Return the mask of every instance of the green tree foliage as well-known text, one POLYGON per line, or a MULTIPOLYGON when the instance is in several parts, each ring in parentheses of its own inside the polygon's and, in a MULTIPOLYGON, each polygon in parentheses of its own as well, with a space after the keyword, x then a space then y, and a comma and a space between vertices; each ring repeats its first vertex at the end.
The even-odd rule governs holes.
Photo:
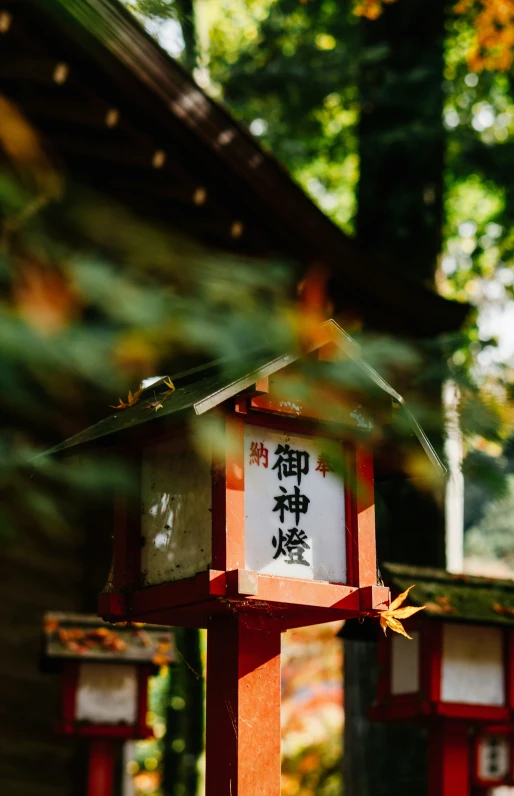
POLYGON ((217 6, 217 13, 211 17, 207 45, 202 54, 215 91, 220 92, 235 113, 289 169, 293 175, 327 214, 347 230, 351 230, 355 213, 355 187, 358 174, 356 127, 358 116, 357 76, 358 56, 358 24, 348 6, 335 0, 301 3, 296 0, 230 0, 217 6))
POLYGON ((480 520, 469 529, 466 535, 466 554, 488 560, 501 560, 507 564, 511 570, 514 570, 514 537, 512 523, 514 508, 514 475, 510 474, 508 478, 506 492, 502 498, 493 500, 487 504, 480 520))

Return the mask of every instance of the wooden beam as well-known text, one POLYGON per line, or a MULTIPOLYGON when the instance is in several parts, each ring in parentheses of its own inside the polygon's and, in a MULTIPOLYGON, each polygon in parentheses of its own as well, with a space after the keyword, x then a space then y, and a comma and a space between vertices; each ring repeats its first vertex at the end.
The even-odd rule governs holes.
POLYGON ((71 71, 70 66, 66 61, 55 58, 46 57, 38 58, 25 57, 21 58, 16 58, 11 55, 6 56, 2 55, 0 58, 0 81, 6 82, 13 81, 23 81, 28 80, 35 83, 52 84, 62 85, 70 80, 71 76, 71 71))
POLYGON ((264 629, 264 623, 254 625, 250 617, 241 615, 212 618, 207 631, 207 711, 206 796, 277 796, 280 792, 280 631, 264 629))

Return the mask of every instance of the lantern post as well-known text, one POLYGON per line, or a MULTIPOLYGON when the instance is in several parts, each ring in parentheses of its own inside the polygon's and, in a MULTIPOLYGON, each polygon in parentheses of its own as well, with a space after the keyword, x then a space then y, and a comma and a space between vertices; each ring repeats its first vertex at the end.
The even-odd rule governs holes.
POLYGON ((110 627, 96 617, 83 614, 47 613, 44 619, 44 646, 43 667, 46 672, 61 672, 62 712, 55 730, 60 734, 86 740, 88 744, 87 796, 112 796, 114 792, 114 773, 117 750, 120 743, 130 739, 142 739, 152 737, 152 729, 146 725, 148 681, 157 664, 172 663, 174 659, 173 635, 167 627, 110 627))
MULTIPOLYGON (((117 499, 114 514, 114 547, 112 572, 99 601, 99 614, 110 621, 129 621, 207 628, 207 796, 277 796, 280 792, 280 635, 285 629, 352 617, 376 617, 391 604, 389 589, 377 583, 373 474, 373 452, 380 439, 382 422, 390 422, 391 398, 402 399, 361 357, 359 346, 332 320, 321 325, 310 350, 270 357, 264 353, 235 362, 229 378, 216 363, 165 379, 140 394, 137 402, 57 447, 52 453, 74 456, 115 454, 136 463, 137 488, 117 499), (351 368, 353 388, 336 387, 327 376, 327 359, 333 368, 351 368), (303 373, 298 367, 306 357, 313 379, 306 394, 303 373), (197 447, 191 439, 210 439, 197 447)), ((414 425, 424 447, 427 437, 414 425)))

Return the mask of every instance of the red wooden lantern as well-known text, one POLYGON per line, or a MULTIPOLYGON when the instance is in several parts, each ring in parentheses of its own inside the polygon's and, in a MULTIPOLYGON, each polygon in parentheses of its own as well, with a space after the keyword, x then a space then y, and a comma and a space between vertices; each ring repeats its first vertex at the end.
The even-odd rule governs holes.
POLYGON ((65 735, 87 738, 90 742, 88 796, 111 796, 113 787, 113 774, 116 743, 122 740, 152 737, 152 730, 146 725, 148 680, 155 669, 155 664, 171 663, 173 659, 173 637, 168 628, 110 627, 93 616, 77 614, 48 613, 44 620, 45 650, 45 667, 52 671, 57 663, 62 673, 62 715, 57 725, 57 731, 65 735))
POLYGON ((511 583, 467 576, 460 577, 440 571, 419 569, 400 565, 385 565, 384 570, 386 580, 395 591, 415 582, 416 587, 410 594, 413 604, 426 605, 426 610, 407 623, 412 641, 394 633, 379 640, 379 690, 373 714, 376 718, 390 720, 432 716, 482 722, 509 722, 514 704, 514 621, 509 606, 514 603, 514 587, 511 583))
POLYGON ((376 616, 389 605, 389 590, 377 584, 373 487, 373 448, 397 393, 361 359, 358 345, 332 320, 318 329, 316 341, 304 355, 309 376, 308 393, 298 368, 299 355, 259 356, 227 377, 215 363, 172 378, 154 385, 140 396, 139 402, 54 449, 77 454, 77 445, 108 446, 136 461, 138 487, 130 498, 120 497, 115 504, 113 572, 99 602, 99 614, 111 620, 132 620, 208 628, 207 743, 207 792, 260 796, 280 793, 280 632, 287 628, 361 615, 376 616), (336 388, 326 375, 328 367, 352 370, 355 387, 336 388), (192 437, 204 440, 195 448, 192 437))
POLYGON ((371 711, 372 718, 382 721, 421 720, 429 726, 429 796, 469 796, 470 781, 483 787, 495 784, 510 784, 511 764, 505 772, 509 728, 514 716, 514 583, 468 576, 457 576, 442 571, 388 564, 383 567, 385 579, 394 593, 404 591, 409 585, 417 584, 410 594, 413 604, 426 605, 426 609, 405 625, 413 640, 394 634, 378 638, 379 676, 377 700, 371 711), (494 761, 494 753, 487 757, 488 749, 497 748, 498 779, 488 781, 487 773, 494 761), (497 722, 497 729, 486 731, 486 726, 497 722), (478 733, 476 744, 472 739, 478 733))

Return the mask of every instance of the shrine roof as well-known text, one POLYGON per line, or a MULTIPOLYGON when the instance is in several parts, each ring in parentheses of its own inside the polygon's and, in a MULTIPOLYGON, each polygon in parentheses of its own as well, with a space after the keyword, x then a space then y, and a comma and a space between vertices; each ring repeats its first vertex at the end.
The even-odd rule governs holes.
POLYGON ((501 625, 514 625, 514 580, 507 580, 463 574, 453 574, 440 569, 423 568, 400 564, 385 563, 381 565, 381 571, 386 585, 390 586, 394 596, 404 591, 411 585, 416 585, 409 594, 408 603, 417 606, 426 605, 421 615, 439 620, 501 625))
POLYGON ((10 0, 1 38, 2 54, 0 69, 3 95, 14 102, 42 135, 51 152, 78 184, 84 184, 130 207, 137 215, 169 228, 170 224, 207 246, 253 256, 260 266, 263 258, 280 256, 293 264, 299 281, 313 262, 325 264, 330 273, 329 293, 337 312, 351 312, 370 328, 417 336, 432 336, 461 327, 469 307, 443 298, 434 291, 408 279, 408 268, 394 273, 346 235, 311 200, 277 160, 221 104, 207 95, 181 65, 167 54, 120 2, 113 0, 10 0))
POLYGON ((73 660, 138 664, 154 663, 160 665, 172 663, 175 659, 174 638, 172 630, 168 627, 157 625, 146 626, 140 624, 123 626, 110 624, 102 620, 96 615, 56 612, 46 612, 43 619, 44 667, 48 668, 48 660, 73 660))
MULTIPOLYGON (((295 351, 276 356, 262 350, 250 352, 233 360, 227 359, 214 361, 185 372, 163 377, 144 389, 135 405, 121 409, 51 449, 46 455, 61 453, 121 432, 125 432, 151 420, 204 414, 249 388, 258 381, 272 375, 295 362, 308 352, 295 351), (171 394, 166 382, 171 380, 174 390, 171 394)), ((403 407, 413 432, 433 465, 441 472, 445 469, 423 430, 400 394, 379 375, 361 356, 360 346, 332 319, 321 324, 315 344, 309 350, 314 351, 326 344, 333 343, 339 348, 347 362, 351 362, 372 390, 384 393, 403 407)))

